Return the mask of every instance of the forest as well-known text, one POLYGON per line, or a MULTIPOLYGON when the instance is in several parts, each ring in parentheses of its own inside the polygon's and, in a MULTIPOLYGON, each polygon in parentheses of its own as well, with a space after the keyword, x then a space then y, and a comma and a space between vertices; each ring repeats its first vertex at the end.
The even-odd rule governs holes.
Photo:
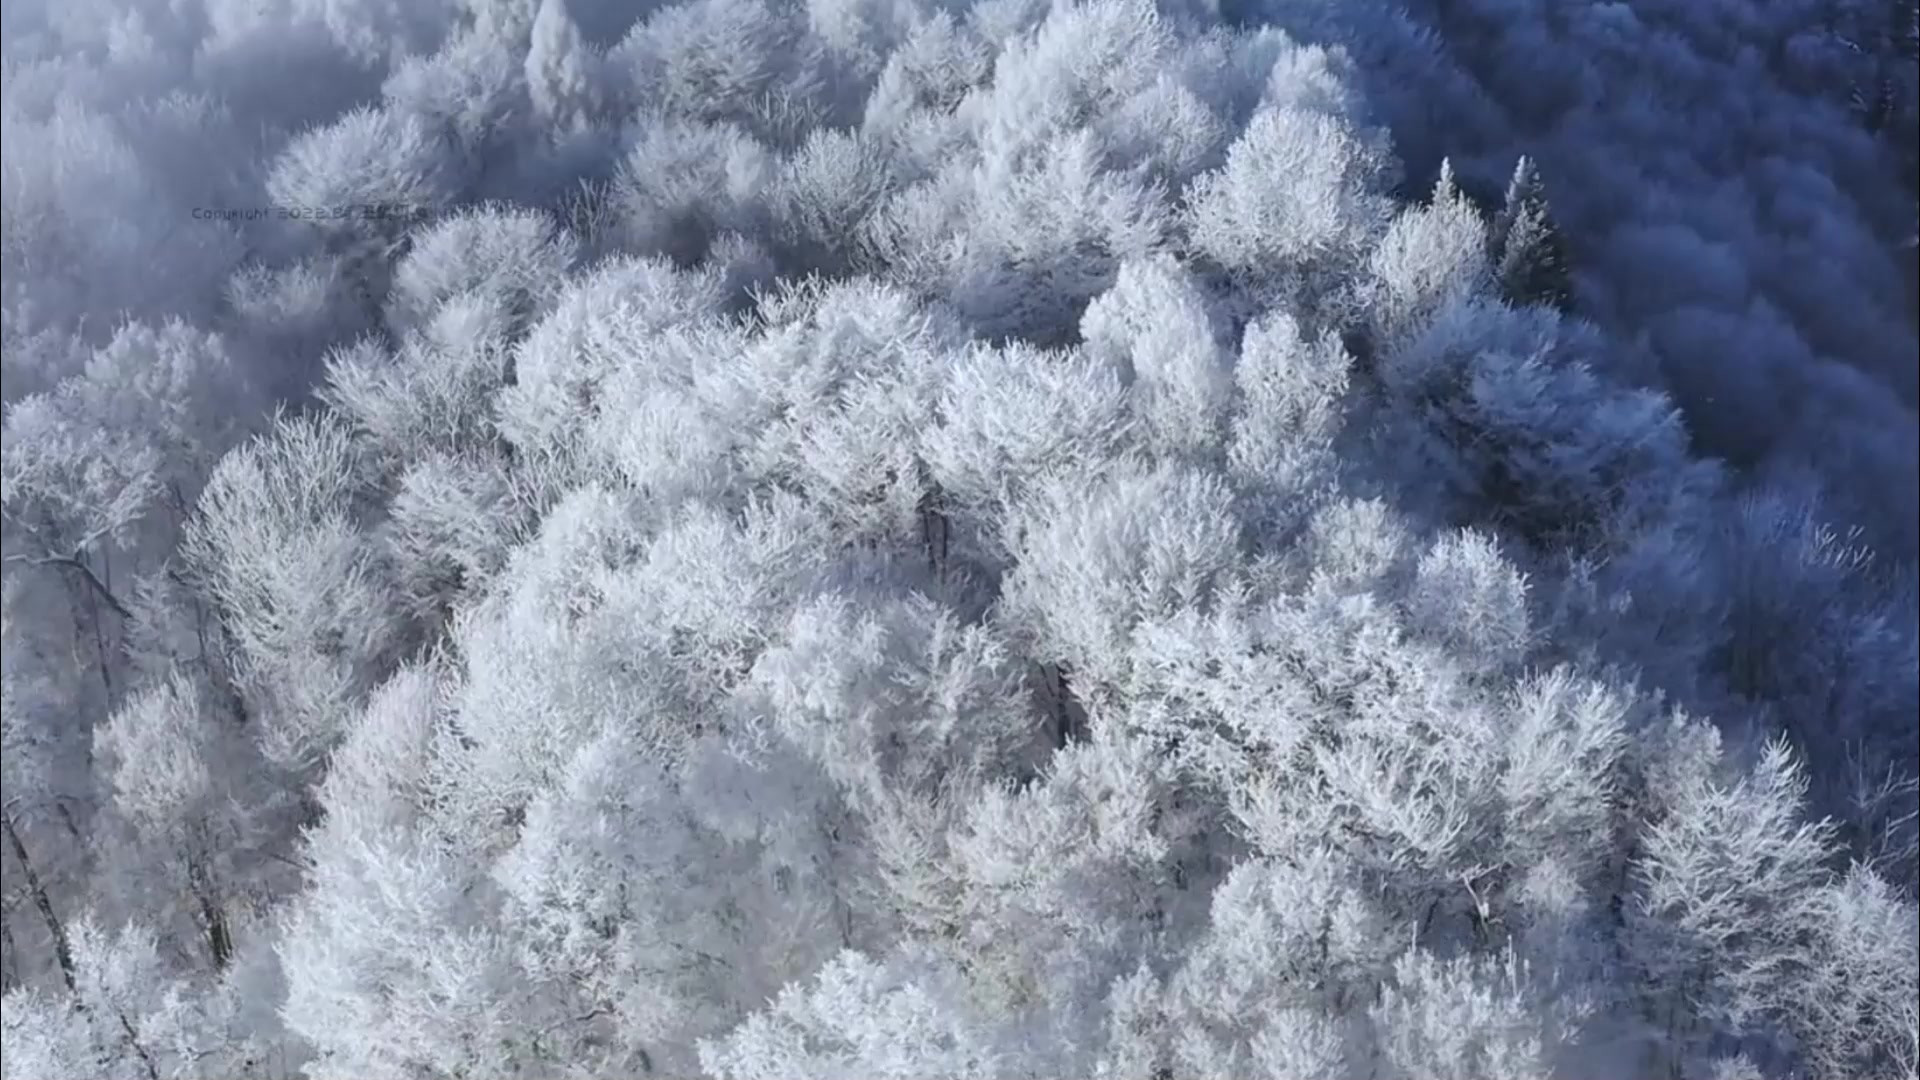
POLYGON ((17 1080, 1920 1080, 1920 25, 1914 0, 9 0, 0 16, 0 602, 0 1072, 17 1080))

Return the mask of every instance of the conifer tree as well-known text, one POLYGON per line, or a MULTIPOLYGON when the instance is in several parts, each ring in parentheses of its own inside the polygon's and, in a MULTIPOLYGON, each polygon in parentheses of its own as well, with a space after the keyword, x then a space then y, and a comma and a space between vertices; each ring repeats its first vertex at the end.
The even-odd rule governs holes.
POLYGON ((1508 185, 1503 206, 1493 222, 1491 253, 1502 289, 1512 303, 1545 304, 1565 309, 1571 304, 1571 283, 1564 238, 1552 215, 1536 165, 1531 157, 1521 156, 1508 185))

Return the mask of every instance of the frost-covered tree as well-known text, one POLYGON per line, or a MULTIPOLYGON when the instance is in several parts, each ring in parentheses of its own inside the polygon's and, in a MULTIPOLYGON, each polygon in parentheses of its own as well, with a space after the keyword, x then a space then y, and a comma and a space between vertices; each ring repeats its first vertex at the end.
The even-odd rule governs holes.
POLYGON ((757 659, 752 679, 768 701, 769 720, 859 801, 882 813, 892 798, 963 794, 1006 768, 1031 735, 1033 718, 1026 713, 1022 683, 1008 650, 986 627, 966 627, 925 597, 908 596, 856 614, 855 602, 866 599, 828 594, 797 611, 783 641, 757 659))
MULTIPOLYGON (((393 108, 361 107, 331 123, 304 132, 281 151, 266 179, 266 191, 277 210, 312 232, 317 247, 352 258, 357 274, 378 276, 410 227, 445 208, 466 180, 458 158, 433 128, 415 114, 393 108)), ((385 290, 383 275, 371 278, 376 294, 385 290)))
POLYGON ((213 473, 182 547, 190 567, 219 613, 237 673, 270 756, 295 770, 315 767, 342 730, 359 697, 373 687, 402 640, 388 573, 379 549, 356 514, 364 505, 368 477, 364 459, 342 419, 325 416, 282 420, 271 433, 230 453, 213 473))
POLYGON ((1547 303, 1564 308, 1571 303, 1571 286, 1564 240, 1551 214, 1535 162, 1525 155, 1516 163, 1501 209, 1493 221, 1490 253, 1502 291, 1515 303, 1547 303))
POLYGON ((1654 812, 1631 870, 1633 885, 1624 899, 1622 940, 1635 976, 1635 994, 1669 1061, 1685 1062, 1706 1048, 1715 1034, 1734 1034, 1788 1013, 1798 983, 1817 962, 1812 939, 1830 873, 1825 866, 1830 840, 1828 825, 1801 817, 1807 780, 1784 746, 1770 743, 1746 776, 1725 777, 1718 734, 1694 721, 1677 721, 1662 741, 1647 740, 1671 756, 1658 764, 1648 795, 1654 812))
POLYGON ((862 135, 818 129, 782 164, 771 185, 768 198, 772 227, 795 270, 817 268, 826 273, 845 271, 857 256, 857 244, 866 223, 893 186, 892 163, 882 149, 862 135))
POLYGON ((240 777, 244 762, 233 760, 234 741, 202 703, 198 687, 178 674, 134 696, 99 733, 100 753, 110 773, 115 808, 129 821, 141 844, 178 856, 176 883, 204 935, 208 959, 216 970, 227 966, 233 953, 229 891, 242 867, 233 864, 246 848, 238 840, 245 826, 228 786, 240 777))
POLYGON ((597 56, 589 49, 569 14, 564 0, 543 0, 531 28, 531 40, 525 63, 527 86, 538 121, 556 134, 565 134, 587 123, 598 110, 601 93, 597 56))
MULTIPOLYGON (((1386 391, 1405 403, 1376 429, 1389 435, 1390 468, 1416 473, 1431 468, 1440 490, 1464 494, 1469 514, 1486 514, 1528 541, 1579 554, 1615 550, 1668 524, 1693 532, 1721 474, 1717 463, 1692 457, 1682 417, 1664 394, 1615 384, 1595 370, 1592 336, 1544 307, 1516 310, 1465 291, 1436 309, 1438 294, 1419 300, 1430 288, 1465 290, 1465 284, 1443 285, 1437 277, 1424 285, 1412 278, 1387 288, 1396 299, 1385 310, 1429 310, 1432 317, 1411 323, 1416 330, 1380 356, 1375 369, 1386 391)), ((1482 270, 1485 260, 1477 238, 1461 237, 1457 250, 1482 270)))
POLYGON ((1163 1008, 1172 1029, 1168 1053, 1181 1070, 1219 1079, 1256 1070, 1265 1075, 1287 1075, 1278 1068, 1299 1069, 1302 1076, 1341 1076, 1355 1071, 1346 1047, 1358 1007, 1372 998, 1407 933, 1371 899, 1348 865, 1328 851, 1303 851, 1286 863, 1260 861, 1240 864, 1213 895, 1207 935, 1190 950, 1169 983, 1163 1008))
POLYGON ((595 413, 599 390, 627 354, 651 341, 661 330, 718 315, 726 299, 724 279, 716 272, 682 272, 660 259, 617 258, 597 267, 573 283, 548 314, 513 349, 514 382, 497 396, 500 433, 522 456, 575 459, 595 413))
POLYGON ((1276 309, 1246 327, 1233 373, 1237 394, 1226 455, 1228 468, 1247 505, 1246 514, 1263 546, 1284 544, 1319 504, 1336 492, 1342 466, 1338 450, 1344 425, 1351 358, 1341 342, 1330 333, 1309 342, 1295 319, 1276 309))
POLYGON ((1389 160, 1381 137, 1357 126, 1341 112, 1282 101, 1261 107, 1227 151, 1224 166, 1195 180, 1186 195, 1188 229, 1195 249, 1262 296, 1325 292, 1340 281, 1384 228, 1389 206, 1378 194, 1389 160))
POLYGON ((825 1079, 853 1074, 900 1080, 929 1075, 981 1080, 1002 1075, 1011 1051, 996 1039, 993 1022, 970 1011, 951 966, 934 959, 907 956, 878 962, 858 953, 847 953, 823 969, 813 987, 789 986, 765 1015, 757 1016, 722 1040, 701 1046, 701 1065, 712 1075, 730 1080, 771 1080, 788 1077, 825 1079))
POLYGON ((1541 1016, 1540 993, 1528 971, 1509 953, 1504 962, 1473 960, 1444 962, 1416 949, 1397 961, 1394 980, 1370 1012, 1379 1030, 1390 1075, 1415 1080, 1467 1080, 1471 1078, 1526 1080, 1547 1074, 1556 1055, 1563 1052, 1552 1016, 1541 1016))
POLYGON ((1378 290, 1369 303, 1377 338, 1393 343, 1412 328, 1425 326, 1435 313, 1452 303, 1474 297, 1488 289, 1492 272, 1487 251, 1487 227, 1477 207, 1460 191, 1450 163, 1444 163, 1428 203, 1400 212, 1368 259, 1378 290))
POLYGON ((1822 890, 1817 907, 1810 978, 1793 988, 1787 1023, 1808 1043, 1810 1063, 1821 1071, 1847 1075, 1900 1077, 1912 1075, 1916 1065, 1915 1026, 1916 996, 1920 994, 1919 968, 1911 962, 1920 946, 1914 902, 1866 868, 1856 867, 1842 880, 1822 890))
POLYGON ((696 123, 735 123, 761 140, 781 147, 796 144, 810 128, 832 122, 836 114, 825 64, 826 44, 808 32, 805 6, 756 0, 697 0, 660 7, 635 26, 609 57, 610 65, 630 80, 625 100, 655 104, 670 117, 696 123))
POLYGON ((1127 409, 1127 389, 1119 369, 1081 350, 1039 350, 1018 342, 1001 347, 975 345, 950 361, 940 404, 938 425, 923 433, 924 453, 935 481, 955 503, 980 508, 992 521, 1023 499, 1035 496, 1048 475, 1089 475, 1123 445, 1134 422, 1127 409))
POLYGON ((1081 339, 1091 356, 1114 366, 1129 389, 1131 409, 1141 420, 1154 449, 1169 456, 1211 457, 1220 442, 1230 390, 1229 363, 1207 299, 1191 276, 1168 255, 1149 261, 1122 265, 1113 288, 1089 306, 1081 322, 1081 339))
POLYGON ((942 164, 942 151, 960 146, 965 138, 965 123, 954 111, 971 90, 984 84, 990 74, 993 52, 989 45, 951 12, 938 10, 913 25, 887 59, 866 102, 860 130, 893 146, 902 165, 909 165, 923 175, 933 174, 942 164))
POLYGON ((618 229, 626 247, 644 254, 669 256, 683 266, 700 262, 720 235, 731 232, 751 236, 765 228, 767 191, 773 180, 776 162, 764 144, 735 124, 667 115, 645 127, 621 164, 612 193, 618 229))
POLYGON ((1009 517, 1016 566, 1004 589, 1008 616, 1032 638, 1031 653, 1049 663, 1066 665, 1095 687, 1120 676, 1128 636, 1141 619, 1208 604, 1239 554, 1241 538, 1229 491, 1216 475, 1191 466, 1122 466, 1105 475, 1059 477, 1009 517))
POLYGON ((473 895, 478 869, 416 826, 432 794, 430 764, 442 713, 432 672, 408 669, 380 688, 345 734, 319 795, 328 814, 306 844, 312 880, 290 912, 279 951, 288 974, 285 1014, 292 1030, 317 1051, 313 1075, 341 1077, 411 1069, 446 1074, 472 1069, 508 1075, 525 1060, 533 1028, 515 1038, 507 1017, 525 1011, 528 987, 517 971, 502 930, 487 927, 486 895, 473 895))
MULTIPOLYGON (((1709 661, 1709 670, 1726 681, 1727 689, 1775 714, 1815 770, 1816 797, 1822 812, 1852 819, 1846 805, 1868 777, 1849 762, 1875 761, 1869 783, 1915 776, 1912 728, 1892 720, 1916 694, 1914 605, 1900 571, 1877 565, 1873 551, 1822 522, 1817 507, 1777 491, 1741 499, 1721 520, 1712 571, 1719 574, 1724 633, 1709 661)), ((1851 840, 1857 846, 1864 820, 1853 823, 1851 840)))
MULTIPOLYGON (((198 155, 188 151, 176 165, 143 145, 190 147, 195 134, 178 126, 162 135, 164 117, 122 117, 90 105, 85 94, 59 92, 71 62, 45 60, 32 64, 10 62, 6 77, 4 194, 0 199, 5 238, 0 250, 6 285, 0 288, 10 324, 23 317, 42 327, 89 331, 97 340, 127 316, 160 323, 171 315, 200 321, 218 309, 218 284, 245 254, 239 231, 229 221, 194 215, 209 208, 223 209, 244 187, 208 182, 219 169, 211 163, 254 152, 246 140, 216 129, 217 138, 198 155), (48 99, 43 109, 29 103, 48 99)), ((94 75, 110 86, 126 77, 122 71, 94 75)), ((137 37, 122 46, 137 49, 137 37)))
POLYGON ((67 575, 75 584, 76 599, 93 611, 101 605, 124 619, 128 609, 113 580, 115 556, 123 580, 172 545, 213 462, 239 435, 236 417, 246 416, 252 403, 244 372, 237 371, 221 339, 176 321, 157 328, 139 323, 127 324, 79 370, 50 391, 10 402, 5 421, 4 510, 12 547, 6 558, 67 575))
POLYGON ((526 119, 532 108, 526 70, 525 35, 530 27, 532 5, 515 1, 483 9, 470 29, 455 32, 436 52, 410 54, 396 64, 380 89, 390 111, 411 119, 447 140, 459 158, 480 167, 526 136, 526 119), (528 22, 515 28, 524 14, 528 22))
POLYGON ((517 324, 527 324, 546 312, 557 298, 577 255, 577 242, 545 214, 507 207, 487 206, 463 211, 429 224, 412 237, 405 257, 395 266, 389 321, 398 333, 425 327, 445 304, 464 295, 499 304, 517 324))
POLYGON ((272 986, 256 969, 214 982, 185 977, 166 961, 155 932, 135 924, 111 929, 86 919, 76 926, 74 951, 76 976, 71 992, 58 996, 37 990, 13 989, 5 997, 4 1027, 10 1074, 33 1078, 83 1075, 125 1080, 185 1080, 209 1070, 241 1077, 269 1076, 273 1057, 293 1061, 269 1034, 272 1022, 247 1005, 246 996, 272 986))
POLYGON ((499 459, 482 454, 440 453, 413 463, 398 480, 385 538, 397 587, 404 593, 410 613, 423 619, 447 616, 458 603, 483 589, 508 560, 513 545, 530 526, 539 506, 530 502, 534 495, 520 489, 499 459))
POLYGON ((24 1078, 947 1077, 1041 1080, 1915 1077, 1916 667, 1912 333, 1895 244, 1912 226, 1898 25, 1857 5, 1467 5, 1174 0, 210 0, 205 4, 9 1, 4 20, 4 195, 0 941, 6 1074, 24 1078))
POLYGON ((329 354, 326 383, 318 395, 364 436, 389 468, 397 470, 432 453, 452 453, 488 449, 493 443, 492 396, 510 377, 512 316, 503 304, 468 292, 437 308, 431 325, 405 341, 395 355, 371 336, 329 354))

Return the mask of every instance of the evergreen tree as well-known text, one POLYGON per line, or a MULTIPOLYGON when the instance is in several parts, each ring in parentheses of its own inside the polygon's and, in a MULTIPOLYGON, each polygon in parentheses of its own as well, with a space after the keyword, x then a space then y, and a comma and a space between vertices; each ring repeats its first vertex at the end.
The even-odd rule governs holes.
POLYGON ((1511 302, 1523 304, 1545 304, 1565 309, 1571 306, 1572 286, 1565 240, 1552 215, 1536 163, 1531 157, 1523 156, 1517 162, 1506 191, 1503 206, 1494 219, 1491 240, 1491 255, 1502 291, 1511 302))

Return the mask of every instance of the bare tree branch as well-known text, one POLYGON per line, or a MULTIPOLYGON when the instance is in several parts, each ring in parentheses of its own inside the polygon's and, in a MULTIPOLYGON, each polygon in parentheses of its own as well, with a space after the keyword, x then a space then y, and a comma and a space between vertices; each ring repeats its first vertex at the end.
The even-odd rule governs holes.
POLYGON ((132 612, 93 571, 81 557, 80 550, 72 555, 43 554, 38 556, 19 554, 6 556, 3 561, 38 566, 49 566, 65 568, 76 572, 98 597, 123 619, 132 619, 132 612))

